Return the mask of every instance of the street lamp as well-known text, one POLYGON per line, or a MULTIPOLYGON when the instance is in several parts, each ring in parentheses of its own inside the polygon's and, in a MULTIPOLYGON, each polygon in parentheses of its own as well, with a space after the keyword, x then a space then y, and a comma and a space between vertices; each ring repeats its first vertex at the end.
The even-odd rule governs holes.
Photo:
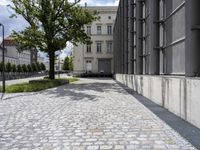
POLYGON ((2 93, 5 93, 5 50, 4 35, 4 31, 5 33, 4 29, 4 25, 0 23, 0 28, 2 25, 2 35, 3 33, 2 42, 2 82, 3 80, 2 84, 3 82, 2 89, 2 93))

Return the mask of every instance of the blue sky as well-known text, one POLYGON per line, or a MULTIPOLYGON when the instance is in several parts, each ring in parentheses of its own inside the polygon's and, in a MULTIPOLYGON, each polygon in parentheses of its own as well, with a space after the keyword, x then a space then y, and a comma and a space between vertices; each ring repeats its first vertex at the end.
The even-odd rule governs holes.
MULTIPOLYGON (((11 14, 13 14, 12 10, 10 10, 7 6, 10 2, 10 0, 0 0, 0 23, 4 24, 5 28, 5 35, 8 36, 12 33, 13 30, 17 31, 21 31, 22 30, 28 25, 21 16, 19 16, 16 18, 9 18, 11 14)), ((119 1, 120 0, 81 0, 80 4, 83 5, 84 5, 86 2, 88 6, 117 6, 119 1)), ((72 46, 68 45, 65 50, 62 51, 61 57, 64 57, 70 53, 70 50, 72 46)), ((0 28, 0 42, 1 40, 2 34, 2 30, 0 28)), ((75 0, 68 0, 73 2, 75 0)))

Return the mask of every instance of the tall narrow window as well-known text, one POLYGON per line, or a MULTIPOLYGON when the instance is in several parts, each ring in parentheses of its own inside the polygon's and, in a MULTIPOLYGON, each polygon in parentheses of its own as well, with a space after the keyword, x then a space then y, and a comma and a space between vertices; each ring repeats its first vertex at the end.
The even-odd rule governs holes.
POLYGON ((111 42, 107 42, 107 53, 112 53, 112 51, 113 43, 111 42))
POLYGON ((101 26, 97 26, 97 33, 98 35, 102 34, 102 30, 101 26))
POLYGON ((86 50, 87 53, 91 53, 91 45, 87 45, 86 50))
POLYGON ((91 26, 87 26, 87 31, 86 31, 88 35, 91 35, 91 26))
POLYGON ((103 43, 99 42, 95 44, 97 44, 97 53, 101 53, 102 51, 102 44, 103 43))
POLYGON ((107 26, 107 31, 108 35, 112 35, 112 26, 110 25, 107 26))

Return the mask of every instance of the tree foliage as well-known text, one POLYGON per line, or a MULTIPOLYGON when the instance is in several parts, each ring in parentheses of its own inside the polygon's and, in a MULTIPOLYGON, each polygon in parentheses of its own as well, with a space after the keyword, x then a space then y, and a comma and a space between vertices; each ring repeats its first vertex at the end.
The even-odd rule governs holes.
POLYGON ((30 64, 27 65, 27 70, 28 72, 32 72, 32 68, 30 64))
POLYGON ((49 76, 51 80, 55 78, 54 66, 55 58, 55 51, 61 50, 65 48, 67 42, 70 42, 76 45, 76 43, 82 43, 86 44, 91 43, 90 38, 85 32, 83 28, 85 24, 89 24, 94 20, 98 19, 96 11, 90 11, 76 4, 81 0, 76 0, 75 3, 71 3, 66 0, 11 0, 14 5, 10 6, 17 14, 22 15, 24 19, 28 22, 30 26, 23 31, 19 32, 13 32, 14 39, 19 43, 19 49, 23 50, 32 47, 39 49, 44 52, 48 53, 49 58, 50 62, 50 67, 49 76))
POLYGON ((37 72, 38 70, 37 71, 37 67, 34 62, 33 64, 32 62, 31 67, 33 72, 37 72))
POLYGON ((62 68, 63 70, 67 71, 71 70, 72 72, 73 68, 73 61, 72 57, 67 56, 66 58, 65 56, 64 62, 62 68))
POLYGON ((37 71, 41 71, 41 67, 39 62, 36 62, 37 71))
POLYGON ((28 70, 26 64, 23 64, 22 66, 22 70, 23 72, 27 72, 28 70))
POLYGON ((66 57, 64 60, 63 67, 62 65, 62 70, 68 71, 69 69, 69 57, 66 57))
POLYGON ((41 70, 44 71, 46 70, 46 66, 42 63, 40 63, 41 70))
POLYGON ((73 70, 73 57, 70 57, 69 62, 69 68, 72 72, 73 70))
POLYGON ((12 64, 11 69, 12 67, 12 72, 14 72, 14 74, 17 70, 16 65, 14 64, 12 64))
POLYGON ((17 66, 17 71, 18 73, 22 72, 22 68, 20 64, 18 65, 17 66))
POLYGON ((10 62, 7 62, 6 65, 6 72, 8 72, 8 73, 12 71, 12 67, 10 62))

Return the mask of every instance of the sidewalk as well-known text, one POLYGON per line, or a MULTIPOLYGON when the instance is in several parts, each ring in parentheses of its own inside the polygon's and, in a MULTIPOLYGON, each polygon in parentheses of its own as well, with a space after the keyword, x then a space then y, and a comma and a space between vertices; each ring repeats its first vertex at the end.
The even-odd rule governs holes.
POLYGON ((56 149, 63 150, 118 150, 150 150, 154 149, 158 150, 162 149, 177 150, 190 150, 195 149, 190 143, 164 122, 160 119, 121 86, 111 79, 80 79, 77 83, 71 84, 35 93, 17 94, 6 94, 4 100, 0 102, 0 150, 9 150, 13 149, 18 150, 24 149, 31 150, 39 149, 43 150, 52 150, 56 149))

